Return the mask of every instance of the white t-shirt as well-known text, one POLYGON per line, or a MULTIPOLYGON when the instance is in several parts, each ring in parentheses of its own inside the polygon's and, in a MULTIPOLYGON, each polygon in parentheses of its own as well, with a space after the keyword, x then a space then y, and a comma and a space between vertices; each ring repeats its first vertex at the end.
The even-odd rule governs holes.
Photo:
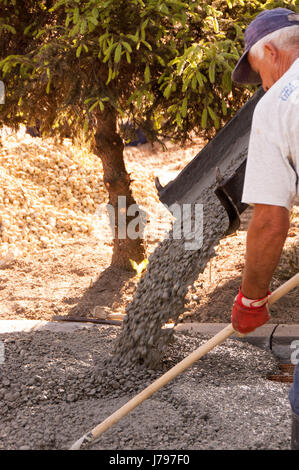
POLYGON ((242 202, 249 204, 265 204, 282 206, 290 210, 299 194, 299 184, 298 180, 299 170, 299 57, 289 69, 267 92, 258 103, 254 111, 248 152, 242 202))

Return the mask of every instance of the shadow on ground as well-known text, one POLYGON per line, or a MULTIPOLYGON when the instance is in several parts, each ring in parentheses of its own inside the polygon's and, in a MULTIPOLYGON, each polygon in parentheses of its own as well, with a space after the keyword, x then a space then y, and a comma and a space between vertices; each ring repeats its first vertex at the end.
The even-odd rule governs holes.
MULTIPOLYGON (((191 312, 184 315, 183 321, 187 322, 191 321, 195 322, 230 322, 232 305, 243 278, 239 275, 228 280, 220 285, 215 287, 208 295, 208 299, 201 304, 191 312)), ((299 323, 298 310, 299 294, 298 289, 293 289, 287 294, 270 307, 271 321, 279 323, 299 323)), ((270 286, 271 293, 294 275, 293 270, 289 267, 289 271, 283 270, 283 277, 281 274, 281 263, 273 276, 270 286)), ((201 293, 199 288, 196 292, 199 298, 201 293)))
MULTIPOLYGON (((237 276, 224 283, 212 290, 209 295, 208 300, 201 304, 189 314, 184 315, 184 322, 192 321, 207 322, 230 322, 231 310, 232 304, 241 283, 241 276, 237 276)), ((196 293, 200 297, 201 293, 199 288, 196 293)))
POLYGON ((68 316, 75 316, 80 317, 89 316, 95 306, 103 306, 111 308, 116 303, 122 302, 121 301, 123 293, 122 290, 127 281, 134 277, 134 273, 116 268, 118 267, 108 266, 99 276, 94 283, 90 285, 88 289, 84 293, 82 297, 78 298, 67 298, 63 301, 66 303, 73 303, 73 300, 78 303, 69 311, 68 316))

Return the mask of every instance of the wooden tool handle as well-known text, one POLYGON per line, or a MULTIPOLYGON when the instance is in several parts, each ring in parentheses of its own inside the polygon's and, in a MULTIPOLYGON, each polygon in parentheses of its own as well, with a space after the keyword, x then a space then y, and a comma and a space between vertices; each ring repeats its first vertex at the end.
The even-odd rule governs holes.
MULTIPOLYGON (((234 327, 230 324, 217 334, 172 368, 124 405, 73 444, 70 450, 78 450, 98 438, 101 434, 144 401, 154 393, 165 385, 216 346, 223 342, 226 339, 235 332, 234 327)), ((296 286, 299 286, 299 273, 274 291, 269 298, 269 303, 272 304, 296 286)))
POLYGON ((274 291, 269 297, 269 305, 271 305, 274 303, 286 294, 295 287, 299 285, 299 273, 297 273, 297 274, 283 284, 274 291))
POLYGON ((77 441, 71 448, 71 450, 77 450, 98 437, 111 426, 117 422, 141 403, 148 398, 154 393, 161 388, 186 369, 194 362, 200 358, 231 335, 235 331, 231 324, 230 324, 203 345, 201 346, 171 369, 134 397, 97 426, 90 432, 77 441))

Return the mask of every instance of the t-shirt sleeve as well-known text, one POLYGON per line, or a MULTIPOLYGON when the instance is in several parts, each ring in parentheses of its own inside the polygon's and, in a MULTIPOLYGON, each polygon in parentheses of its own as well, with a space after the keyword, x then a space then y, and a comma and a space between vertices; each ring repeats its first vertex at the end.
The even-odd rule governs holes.
POLYGON ((249 204, 266 204, 286 207, 289 211, 292 206, 295 195, 293 191, 295 187, 294 178, 294 172, 288 160, 288 150, 286 144, 286 139, 279 125, 279 116, 271 115, 271 111, 266 112, 265 107, 259 106, 260 102, 256 108, 254 113, 248 151, 244 185, 243 189, 242 202, 249 204))

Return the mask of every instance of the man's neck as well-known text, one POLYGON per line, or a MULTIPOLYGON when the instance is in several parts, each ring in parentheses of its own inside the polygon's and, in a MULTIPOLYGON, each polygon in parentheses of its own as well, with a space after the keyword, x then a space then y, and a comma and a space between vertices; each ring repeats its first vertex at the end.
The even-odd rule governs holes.
POLYGON ((296 49, 285 51, 284 50, 280 56, 279 65, 277 70, 277 74, 276 81, 284 75, 290 68, 293 64, 299 57, 299 51, 297 47, 296 49))
POLYGON ((297 47, 295 50, 291 51, 290 52, 288 60, 289 60, 289 66, 288 68, 292 66, 295 61, 299 58, 299 51, 297 47))

